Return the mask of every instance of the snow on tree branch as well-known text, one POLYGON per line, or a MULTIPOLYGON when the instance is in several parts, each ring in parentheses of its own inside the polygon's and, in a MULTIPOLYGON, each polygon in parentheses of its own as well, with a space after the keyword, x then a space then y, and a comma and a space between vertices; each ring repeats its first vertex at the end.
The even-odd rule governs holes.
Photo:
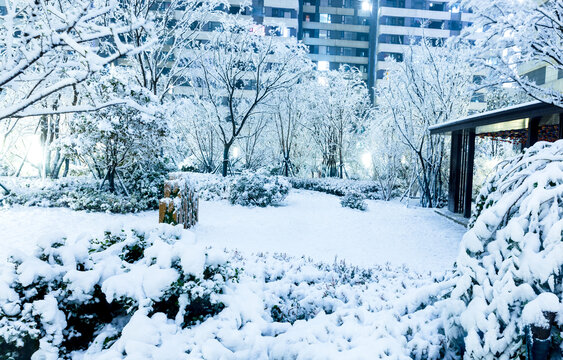
POLYGON ((542 101, 563 107, 563 93, 559 90, 544 86, 528 76, 522 75, 522 66, 536 64, 547 65, 549 69, 553 69, 558 73, 563 71, 563 2, 556 0, 539 1, 533 0, 494 0, 464 0, 463 5, 471 9, 476 16, 473 26, 466 30, 465 35, 471 38, 477 37, 476 44, 476 61, 492 71, 492 78, 499 78, 509 82, 513 82, 527 92, 530 96, 542 101))
POLYGON ((21 114, 31 106, 50 95, 87 80, 90 75, 123 56, 137 52, 152 44, 151 28, 142 17, 134 16, 118 1, 78 0, 60 0, 53 2, 22 0, 8 0, 6 4, 6 12, 0 23, 0 100, 4 108, 0 112, 0 120, 21 114), (124 34, 135 29, 147 29, 147 35, 142 42, 131 44, 124 34))

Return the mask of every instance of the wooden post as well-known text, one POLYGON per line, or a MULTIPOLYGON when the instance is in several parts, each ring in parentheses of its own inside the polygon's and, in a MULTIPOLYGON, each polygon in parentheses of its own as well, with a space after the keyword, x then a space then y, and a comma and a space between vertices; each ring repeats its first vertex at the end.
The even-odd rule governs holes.
POLYGON ((171 179, 165 182, 164 187, 164 198, 160 199, 159 206, 159 223, 182 224, 185 229, 192 227, 197 223, 198 217, 198 199, 193 189, 185 178, 172 176, 171 179))
POLYGON ((464 130, 464 134, 466 145, 464 149, 465 153, 465 159, 464 163, 465 167, 464 172, 465 179, 464 180, 464 194, 463 205, 464 203, 463 213, 464 217, 469 218, 471 215, 472 195, 473 175, 474 167, 475 145, 475 140, 476 136, 474 128, 464 130))
POLYGON ((528 125, 528 134, 526 143, 526 147, 528 148, 534 145, 538 140, 539 127, 539 123, 541 119, 541 117, 534 117, 529 120, 528 125))
POLYGON ((459 208, 458 201, 460 188, 461 162, 461 131, 453 131, 451 135, 450 167, 449 181, 448 198, 448 210, 454 213, 459 212, 459 208))

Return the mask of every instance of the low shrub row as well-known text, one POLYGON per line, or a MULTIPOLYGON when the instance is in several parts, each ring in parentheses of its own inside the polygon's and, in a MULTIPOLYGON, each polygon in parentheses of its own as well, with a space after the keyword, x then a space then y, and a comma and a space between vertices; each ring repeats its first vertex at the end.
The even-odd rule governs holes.
POLYGON ((70 177, 54 180, 47 180, 5 177, 1 182, 8 187, 11 193, 0 197, 0 205, 18 205, 52 207, 65 207, 75 210, 82 210, 118 213, 131 213, 158 208, 158 200, 162 196, 164 179, 166 179, 166 171, 146 174, 135 179, 129 185, 129 193, 122 192, 118 193, 111 193, 104 189, 100 189, 101 181, 90 177, 70 177))
POLYGON ((293 188, 309 190, 321 192, 339 196, 344 196, 349 193, 357 193, 362 194, 365 198, 375 200, 380 199, 380 193, 378 185, 372 181, 367 181, 351 180, 332 178, 299 178, 293 177, 288 179, 293 188))
POLYGON ((245 206, 255 206, 262 207, 279 205, 287 196, 291 187, 288 181, 279 176, 269 176, 259 173, 252 173, 249 172, 239 175, 224 177, 212 174, 184 173, 175 173, 189 177, 190 183, 194 185, 200 199, 205 200, 228 200, 231 204, 235 204, 245 206))

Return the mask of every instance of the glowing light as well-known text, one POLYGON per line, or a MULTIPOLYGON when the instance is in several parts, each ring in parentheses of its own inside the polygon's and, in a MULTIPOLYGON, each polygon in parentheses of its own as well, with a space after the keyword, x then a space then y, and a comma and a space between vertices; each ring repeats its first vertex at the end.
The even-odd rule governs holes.
POLYGON ((361 155, 361 160, 362 164, 366 169, 370 169, 372 166, 372 157, 371 153, 367 152, 366 152, 361 155))
POLYGON ((368 1, 363 1, 361 5, 362 12, 363 11, 371 11, 372 9, 372 4, 368 1))
POLYGON ((237 147, 233 147, 232 152, 233 159, 234 158, 238 158, 240 154, 240 149, 237 147))
POLYGON ((318 61, 317 68, 317 70, 322 71, 328 71, 329 69, 329 62, 327 61, 318 61))
POLYGON ((25 142, 29 146, 27 158, 29 161, 35 165, 41 164, 43 160, 43 148, 42 150, 40 139, 38 135, 33 135, 26 137, 25 142))

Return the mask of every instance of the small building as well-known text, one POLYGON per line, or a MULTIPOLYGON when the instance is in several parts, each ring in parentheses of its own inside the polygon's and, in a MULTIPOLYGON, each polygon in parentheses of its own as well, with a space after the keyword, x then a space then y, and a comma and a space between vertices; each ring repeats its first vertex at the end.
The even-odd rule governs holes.
POLYGON ((529 147, 538 141, 548 141, 553 142, 559 139, 563 139, 563 108, 558 106, 537 101, 531 102, 469 116, 430 127, 430 134, 449 134, 451 138, 450 165, 448 202, 448 210, 454 213, 463 214, 464 217, 469 218, 471 214, 473 179, 473 172, 475 152, 475 137, 505 139, 522 145, 522 149, 529 147))

